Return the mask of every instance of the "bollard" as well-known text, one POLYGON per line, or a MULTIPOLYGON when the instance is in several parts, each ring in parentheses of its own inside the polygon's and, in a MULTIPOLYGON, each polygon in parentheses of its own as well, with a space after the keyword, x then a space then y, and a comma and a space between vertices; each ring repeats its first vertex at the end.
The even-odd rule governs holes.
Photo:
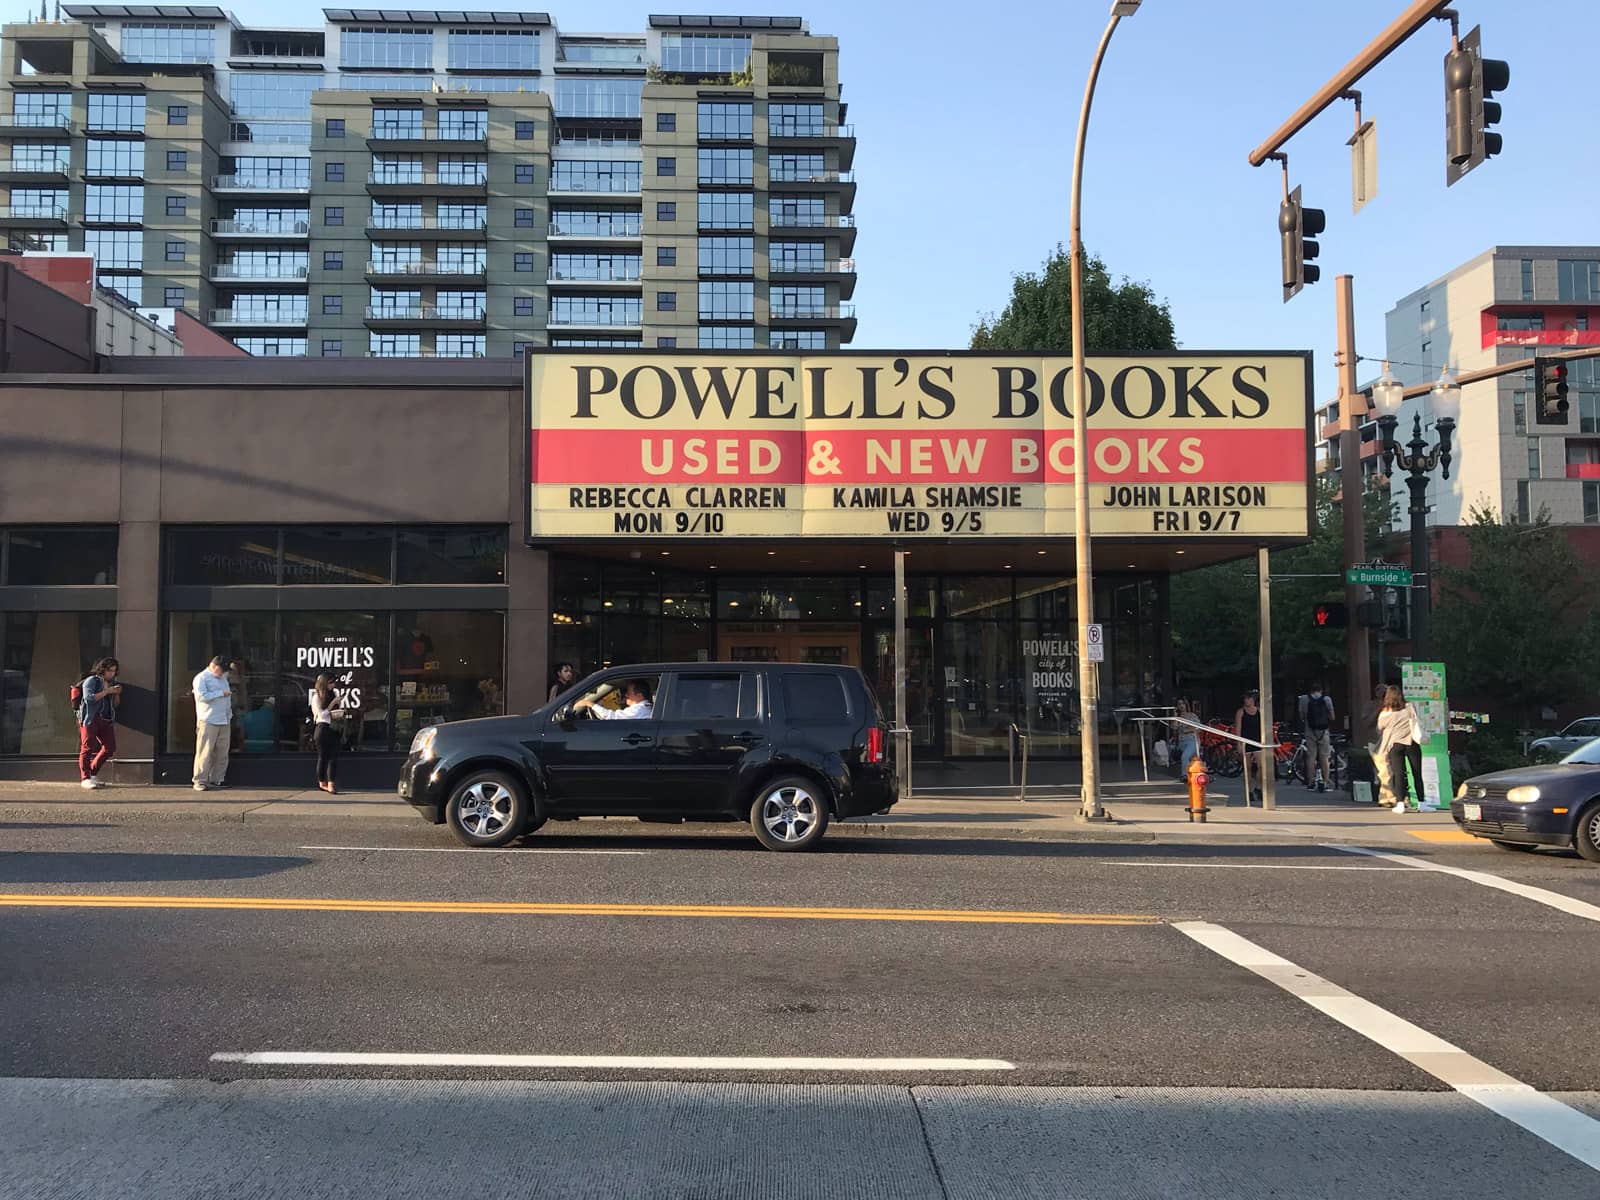
POLYGON ((1208 810, 1206 803, 1206 789, 1209 782, 1209 775, 1202 760, 1197 756, 1191 760, 1187 769, 1188 797, 1188 811, 1190 823, 1194 823, 1198 816, 1199 823, 1206 823, 1208 810))

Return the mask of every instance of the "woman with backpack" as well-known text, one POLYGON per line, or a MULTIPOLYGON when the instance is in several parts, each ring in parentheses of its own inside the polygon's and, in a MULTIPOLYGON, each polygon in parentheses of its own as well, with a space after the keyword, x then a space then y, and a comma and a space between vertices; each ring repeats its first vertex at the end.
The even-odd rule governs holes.
POLYGON ((104 657, 95 663, 89 676, 73 689, 80 732, 80 785, 85 791, 105 786, 99 775, 116 753, 115 710, 122 692, 122 686, 115 681, 120 667, 116 658, 104 657))
POLYGON ((318 674, 308 695, 313 725, 313 741, 317 756, 317 779, 319 789, 331 794, 337 794, 336 781, 337 763, 340 747, 340 735, 333 722, 343 722, 347 714, 343 708, 334 708, 336 694, 328 674, 318 674))
POLYGON ((1387 764, 1390 788, 1394 797, 1394 812, 1406 812, 1408 794, 1406 778, 1406 769, 1409 762, 1412 782, 1419 806, 1424 802, 1426 795, 1422 777, 1421 743, 1427 739, 1415 707, 1405 700, 1400 687, 1388 686, 1383 705, 1378 715, 1379 755, 1387 764))

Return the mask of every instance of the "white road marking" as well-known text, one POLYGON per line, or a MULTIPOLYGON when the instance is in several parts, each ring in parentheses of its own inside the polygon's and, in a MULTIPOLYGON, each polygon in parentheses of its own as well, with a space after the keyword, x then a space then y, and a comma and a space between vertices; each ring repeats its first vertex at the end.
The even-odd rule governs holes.
POLYGON ((1016 1069, 1013 1063, 998 1059, 673 1056, 539 1055, 448 1053, 327 1052, 319 1051, 258 1051, 254 1052, 219 1052, 210 1056, 211 1063, 293 1066, 449 1067, 702 1071, 711 1070, 742 1071, 941 1072, 1010 1071, 1016 1069))
POLYGON ((1524 898, 1590 921, 1600 922, 1600 906, 1534 886, 1513 881, 1485 872, 1448 866, 1392 853, 1351 845, 1334 845, 1330 847, 1343 852, 1391 860, 1403 864, 1412 869, 1446 874, 1524 898))
POLYGON ((1409 867, 1360 867, 1343 865, 1285 864, 1260 864, 1164 862, 1140 861, 1124 861, 1103 861, 1092 864, 1100 866, 1162 867, 1181 868, 1297 870, 1358 872, 1365 873, 1394 872, 1407 872, 1409 867))
POLYGON ((1409 1021, 1313 973, 1219 925, 1207 922, 1175 922, 1172 927, 1220 956, 1255 973, 1450 1086, 1459 1093, 1517 1125, 1592 1168, 1600 1172, 1600 1122, 1519 1081, 1409 1021))
POLYGON ((559 848, 482 848, 460 847, 426 847, 303 845, 301 850, 424 853, 456 853, 478 855, 491 853, 512 854, 560 854, 618 856, 636 856, 648 854, 647 850, 630 850, 559 848))

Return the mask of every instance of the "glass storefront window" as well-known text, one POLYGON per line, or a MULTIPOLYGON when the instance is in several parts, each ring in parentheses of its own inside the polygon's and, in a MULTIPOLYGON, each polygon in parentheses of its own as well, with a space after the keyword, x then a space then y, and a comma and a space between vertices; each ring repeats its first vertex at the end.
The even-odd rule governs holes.
POLYGON ((446 584, 504 584, 508 538, 504 529, 483 528, 441 529, 403 530, 399 533, 397 582, 401 584, 441 583, 446 584))
MULTIPOLYGON (((346 717, 342 734, 344 751, 388 751, 390 742, 390 623, 388 614, 356 612, 307 612, 281 614, 280 669, 277 684, 277 742, 280 750, 310 751, 309 692, 318 674, 329 674, 335 689, 337 705, 354 714, 346 717)), ((429 663, 438 664, 437 653, 431 635, 419 627, 399 631, 399 661, 415 679, 429 663)))
POLYGON ((0 583, 12 586, 115 585, 118 533, 116 529, 89 529, 69 527, 35 527, 0 530, 0 583))
POLYGON ((285 585, 318 584, 385 585, 391 582, 393 533, 389 530, 340 527, 287 527, 283 535, 283 581, 285 585))
MULTIPOLYGON (((928 618, 934 616, 938 586, 938 579, 930 577, 908 577, 906 583, 908 610, 908 616, 928 618)), ((867 582, 866 615, 872 618, 893 619, 895 615, 892 579, 872 578, 867 582)))
POLYGON ((115 614, 108 612, 0 612, 0 755, 76 755, 79 744, 77 720, 70 703, 69 687, 85 677, 95 660, 113 653, 115 614))
POLYGON ((397 655, 393 696, 395 744, 401 749, 421 726, 442 722, 504 714, 504 620, 500 613, 403 611, 395 614, 397 655))
POLYGON ((192 751, 195 745, 196 717, 191 681, 218 653, 241 665, 230 669, 229 684, 233 702, 232 752, 237 753, 266 753, 274 749, 276 713, 275 685, 277 660, 276 619, 273 613, 221 613, 183 612, 169 614, 167 653, 167 750, 192 751))
POLYGON ((1012 614, 1012 578, 1008 576, 996 577, 948 577, 944 580, 942 613, 945 617, 958 619, 1009 619, 1012 614))
POLYGON ((1010 622, 946 622, 943 627, 943 693, 945 720, 945 753, 951 755, 1004 755, 1007 750, 1010 726, 1016 710, 1019 691, 1013 660, 1013 648, 1010 622))
POLYGON ((840 579, 818 578, 801 578, 760 581, 733 578, 720 582, 717 591, 717 612, 720 617, 743 621, 766 619, 810 621, 857 619, 860 614, 860 591, 857 579, 847 577, 840 579))
POLYGON ((240 585, 273 585, 277 583, 278 530, 272 527, 204 528, 170 530, 167 541, 167 579, 173 585, 233 586, 240 585))
MULTIPOLYGON (((1019 725, 1030 738, 1030 753, 1059 755, 1078 751, 1078 704, 1076 664, 1076 627, 1068 613, 1060 621, 1019 621, 1020 653, 1018 677, 1019 725)), ((1070 604, 1070 591, 1061 592, 1063 610, 1070 604)))

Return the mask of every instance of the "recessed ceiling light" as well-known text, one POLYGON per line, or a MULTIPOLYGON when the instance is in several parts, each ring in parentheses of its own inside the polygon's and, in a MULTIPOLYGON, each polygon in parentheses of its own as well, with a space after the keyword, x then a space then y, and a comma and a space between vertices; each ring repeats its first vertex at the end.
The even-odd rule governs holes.
POLYGON ((767 550, 767 556, 775 556, 777 552, 774 550, 767 550))
POLYGON ((866 564, 859 564, 857 569, 863 570, 867 569, 866 564))
POLYGON ((1131 570, 1136 569, 1136 564, 1130 563, 1127 568, 1131 570))
POLYGON ((674 598, 668 597, 663 600, 664 604, 671 604, 675 603, 674 598))
POLYGON ((1045 549, 1041 549, 1036 552, 1040 557, 1045 555, 1049 552, 1045 549))
POLYGON ((603 607, 612 607, 614 602, 607 600, 603 602, 603 607))
POLYGON ((1187 552, 1183 549, 1178 549, 1174 552, 1180 556, 1185 554, 1187 552))
POLYGON ((660 553, 662 557, 670 556, 670 551, 666 550, 662 550, 660 553))
POLYGON ((739 607, 739 602, 736 600, 731 600, 728 602, 730 608, 734 608, 739 607))
POLYGON ((1012 569, 1012 564, 1007 563, 1003 565, 1003 569, 1009 570, 1012 569))

